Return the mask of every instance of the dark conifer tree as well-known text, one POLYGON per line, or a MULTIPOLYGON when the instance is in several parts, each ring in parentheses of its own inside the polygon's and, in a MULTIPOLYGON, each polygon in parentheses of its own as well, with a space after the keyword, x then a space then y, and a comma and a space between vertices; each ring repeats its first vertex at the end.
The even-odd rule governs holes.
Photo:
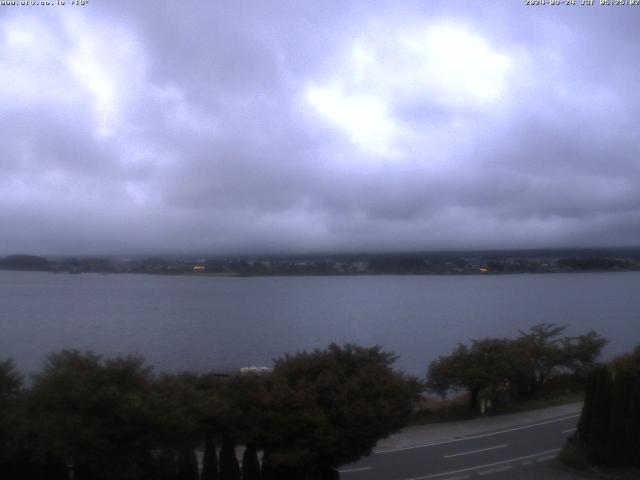
POLYGON ((218 465, 218 461, 215 443, 211 432, 207 432, 205 439, 205 442, 203 458, 203 466, 201 480, 219 480, 218 465))
POLYGON ((69 470, 66 464, 62 461, 58 459, 42 459, 38 460, 28 453, 22 452, 14 458, 15 462, 11 471, 6 475, 1 476, 2 480, 70 480, 69 470))
POLYGON ((640 369, 637 369, 633 375, 629 380, 630 383, 629 388, 630 402, 631 410, 627 416, 628 428, 628 432, 627 439, 628 443, 626 449, 631 466, 640 468, 640 369))
POLYGON ((240 470, 235 450, 235 443, 231 437, 226 433, 223 437, 220 455, 220 480, 240 480, 241 477, 240 470))
POLYGON ((623 466, 640 466, 640 417, 640 347, 635 352, 617 358, 614 364, 613 400, 611 420, 612 463, 623 466))
POLYGON ((252 444, 248 444, 245 449, 243 456, 242 463, 242 476, 243 480, 260 480, 260 467, 258 459, 256 446, 252 444))
POLYGON ((607 464, 610 460, 611 444, 610 439, 611 423, 612 401, 611 397, 613 386, 610 370, 605 366, 598 366, 588 375, 583 409, 578 428, 579 437, 586 446, 586 451, 589 461, 598 464, 607 464))
POLYGON ((197 462, 197 458, 195 452, 192 448, 182 448, 178 455, 178 474, 177 476, 178 480, 199 480, 199 476, 197 462))
POLYGON ((145 478, 145 480, 175 480, 178 474, 178 466, 175 452, 172 449, 164 448, 154 460, 152 464, 152 467, 145 478))
POLYGON ((612 388, 612 405, 610 419, 611 424, 610 428, 611 436, 610 440, 612 444, 610 462, 617 464, 624 464, 628 455, 627 448, 632 441, 632 435, 636 432, 631 432, 628 418, 633 409, 629 403, 632 400, 630 394, 633 388, 630 382, 627 372, 624 371, 616 373, 612 388))
POLYGON ((74 480, 97 480, 96 474, 90 464, 87 462, 80 461, 75 463, 73 469, 73 476, 74 480))
POLYGON ((45 474, 40 478, 48 480, 67 480, 70 478, 68 468, 66 464, 62 460, 56 459, 58 460, 51 460, 46 464, 42 470, 45 474))
POLYGON ((22 383, 22 378, 16 371, 12 360, 0 361, 0 478, 8 478, 18 474, 21 469, 17 456, 19 448, 16 444, 17 426, 26 419, 21 417, 23 413, 19 407, 20 401, 19 397, 22 383))
POLYGON ((274 474, 273 467, 271 460, 271 456, 268 450, 264 450, 263 453, 261 468, 261 476, 262 480, 277 480, 274 474))
POLYGON ((640 345, 633 352, 618 357, 608 366, 599 366, 593 369, 587 378, 584 406, 578 427, 577 436, 572 443, 585 453, 590 463, 620 467, 640 467, 640 397, 640 345))

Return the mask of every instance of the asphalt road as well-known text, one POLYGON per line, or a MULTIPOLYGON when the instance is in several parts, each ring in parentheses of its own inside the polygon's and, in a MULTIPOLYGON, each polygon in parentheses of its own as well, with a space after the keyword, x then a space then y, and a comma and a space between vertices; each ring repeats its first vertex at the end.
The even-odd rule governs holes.
POLYGON ((561 417, 479 434, 463 438, 404 448, 378 451, 354 464, 341 468, 341 478, 345 480, 461 480, 477 478, 492 479, 522 478, 529 477, 536 478, 534 471, 539 471, 539 467, 555 458, 569 436, 575 429, 579 416, 574 414, 561 417))

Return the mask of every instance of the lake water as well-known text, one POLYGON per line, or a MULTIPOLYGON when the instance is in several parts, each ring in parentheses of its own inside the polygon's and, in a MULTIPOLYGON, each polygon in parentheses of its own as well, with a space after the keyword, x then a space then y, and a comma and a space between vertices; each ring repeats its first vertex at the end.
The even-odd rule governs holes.
POLYGON ((37 372, 47 353, 65 348, 89 349, 102 354, 141 354, 159 370, 223 370, 250 365, 271 365, 273 358, 304 349, 322 348, 331 342, 354 342, 364 346, 379 344, 401 355, 396 366, 409 373, 423 376, 429 361, 452 350, 458 341, 489 336, 510 336, 539 322, 552 322, 569 325, 568 334, 582 334, 593 328, 610 340, 604 355, 608 357, 629 350, 640 341, 640 272, 614 273, 482 276, 396 276, 224 278, 216 277, 84 274, 80 275, 0 271, 0 358, 13 357, 22 372, 37 372))

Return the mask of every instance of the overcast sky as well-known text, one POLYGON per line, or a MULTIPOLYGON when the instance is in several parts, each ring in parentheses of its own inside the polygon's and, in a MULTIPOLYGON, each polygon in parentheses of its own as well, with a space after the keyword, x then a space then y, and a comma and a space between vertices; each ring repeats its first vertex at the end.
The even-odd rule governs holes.
POLYGON ((525 6, 523 1, 269 1, 140 1, 91 0, 83 7, 67 1, 65 6, 0 6, 0 253, 64 254, 299 252, 640 245, 640 72, 639 53, 640 6, 525 6))

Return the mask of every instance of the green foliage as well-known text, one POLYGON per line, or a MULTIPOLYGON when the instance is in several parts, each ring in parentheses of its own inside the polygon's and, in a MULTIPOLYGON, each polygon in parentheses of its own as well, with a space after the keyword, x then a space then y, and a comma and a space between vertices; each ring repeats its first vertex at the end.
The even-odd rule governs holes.
POLYGON ((585 400, 582 415, 577 429, 579 436, 587 445, 587 454, 589 459, 597 463, 606 463, 606 459, 610 457, 610 449, 609 434, 611 426, 611 418, 612 408, 611 395, 613 388, 612 377, 608 367, 604 366, 595 367, 588 377, 585 394, 585 400))
POLYGON ((22 384, 22 376, 16 372, 13 361, 11 359, 0 362, 0 407, 4 407, 5 405, 16 397, 22 384))
POLYGON ((258 458, 256 446, 252 444, 248 444, 245 449, 242 460, 242 480, 260 480, 260 466, 258 458))
POLYGON ((354 461, 370 452, 378 440, 403 427, 409 418, 416 395, 416 383, 393 371, 391 366, 396 357, 378 347, 363 348, 348 344, 343 347, 333 344, 323 351, 303 352, 293 356, 288 355, 275 362, 272 382, 268 391, 268 412, 267 425, 271 424, 265 447, 269 450, 273 464, 297 470, 302 477, 315 469, 325 470, 354 461))
POLYGON ((199 480, 197 461, 196 455, 194 450, 184 446, 178 453, 178 465, 177 480, 199 480))
POLYGON ((218 467, 218 462, 216 448, 212 432, 206 432, 203 456, 203 462, 201 480, 219 480, 218 467))
POLYGON ((586 371, 593 366, 607 340, 592 331, 579 337, 560 336, 567 327, 544 323, 532 327, 515 339, 501 338, 489 338, 478 340, 472 340, 470 346, 459 344, 450 355, 442 356, 430 364, 427 376, 427 385, 430 390, 444 397, 450 389, 466 389, 470 394, 470 406, 475 407, 480 394, 495 398, 499 393, 512 395, 531 395, 536 393, 555 375, 571 373, 574 379, 583 378, 586 371))
POLYGON ((8 438, 10 431, 15 427, 14 416, 18 406, 17 403, 22 383, 22 377, 16 372, 12 360, 0 361, 0 459, 7 446, 8 438))
POLYGON ((22 385, 22 378, 16 371, 13 363, 10 359, 0 362, 0 478, 8 478, 17 467, 11 460, 11 456, 15 454, 16 446, 15 438, 20 427, 19 422, 19 399, 20 389, 22 385))
POLYGON ((264 450, 263 455, 261 467, 261 476, 262 480, 277 480, 276 473, 273 464, 271 460, 271 455, 269 450, 264 450))
POLYGON ((267 403, 268 395, 267 388, 269 376, 258 374, 251 374, 247 375, 237 375, 226 378, 220 382, 219 389, 217 410, 218 414, 217 423, 219 430, 226 432, 233 438, 245 444, 260 445, 264 443, 267 432, 264 425, 268 407, 267 403))
POLYGON ((542 386, 552 373, 561 369, 569 370, 578 374, 582 374, 590 369, 595 363, 607 341, 594 331, 577 337, 560 336, 565 330, 567 326, 557 326, 551 323, 543 323, 534 326, 527 332, 520 332, 521 336, 516 341, 517 345, 524 353, 528 367, 528 385, 525 387, 534 392, 542 386))
POLYGON ((43 372, 36 377, 31 394, 32 421, 37 442, 38 456, 59 459, 74 466, 75 478, 136 478, 144 468, 150 445, 150 425, 152 421, 145 406, 145 396, 151 381, 151 369, 144 366, 144 361, 137 357, 127 357, 105 360, 94 354, 75 351, 64 351, 49 356, 43 372))
POLYGON ((553 369, 565 363, 566 353, 563 348, 563 340, 558 336, 566 330, 566 326, 557 326, 553 324, 542 323, 534 326, 527 332, 520 331, 521 337, 516 341, 526 359, 527 365, 527 372, 529 383, 528 388, 534 390, 541 386, 553 370, 553 369))
POLYGON ((204 393, 197 389, 198 377, 192 374, 184 373, 182 374, 162 374, 149 384, 149 388, 146 394, 146 407, 149 413, 154 419, 152 426, 156 447, 173 449, 177 452, 189 447, 194 448, 200 443, 203 434, 200 430, 200 422, 204 415, 204 393))
POLYGON ((172 449, 161 449, 153 452, 152 459, 142 477, 143 480, 176 480, 178 475, 179 467, 177 454, 172 449))
POLYGON ((612 428, 613 462, 619 465, 625 465, 640 468, 640 412, 640 344, 633 352, 619 357, 613 362, 612 367, 614 375, 614 386, 612 406, 612 428))
POLYGON ((514 342, 508 339, 496 339, 488 338, 480 340, 473 340, 470 347, 460 343, 450 356, 441 357, 430 365, 429 369, 427 386, 433 391, 443 396, 447 393, 450 388, 466 388, 470 394, 470 405, 475 408, 479 394, 483 391, 494 390, 500 385, 521 378, 525 369, 523 356, 514 342))
POLYGON ((222 446, 220 453, 220 480, 240 480, 241 476, 235 449, 235 441, 228 435, 223 435, 222 446))
POLYGON ((66 350, 50 355, 29 389, 21 390, 21 379, 9 361, 0 363, 0 463, 0 475, 3 479, 56 480, 152 480, 198 480, 196 450, 204 448, 202 480, 240 480, 241 474, 235 452, 236 441, 246 446, 243 462, 244 479, 336 479, 335 468, 369 453, 379 439, 404 426, 411 413, 419 382, 391 370, 396 356, 381 349, 331 345, 328 349, 288 356, 276 361, 273 373, 257 375, 199 375, 188 373, 155 375, 142 359, 134 356, 106 358, 91 353, 66 350), (217 441, 223 442, 218 462, 215 446, 217 441), (262 470, 258 461, 258 449, 264 452, 262 470))
POLYGON ((590 463, 617 466, 640 467, 640 437, 638 433, 640 429, 640 345, 632 353, 618 357, 610 365, 594 368, 588 377, 584 405, 578 428, 578 439, 590 463))

